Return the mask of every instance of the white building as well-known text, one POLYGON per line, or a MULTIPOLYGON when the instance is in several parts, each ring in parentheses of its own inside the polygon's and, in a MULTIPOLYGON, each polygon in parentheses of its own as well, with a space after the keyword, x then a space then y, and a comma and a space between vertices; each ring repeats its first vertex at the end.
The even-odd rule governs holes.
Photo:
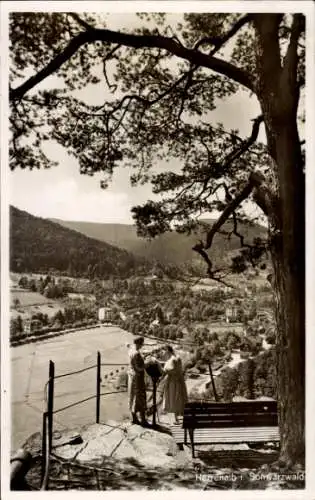
POLYGON ((98 320, 101 322, 111 322, 113 318, 113 313, 111 308, 107 307, 100 307, 98 311, 98 320))
POLYGON ((225 311, 225 315, 226 323, 229 323, 231 319, 232 321, 236 319, 238 314, 238 310, 237 306, 228 306, 225 311))

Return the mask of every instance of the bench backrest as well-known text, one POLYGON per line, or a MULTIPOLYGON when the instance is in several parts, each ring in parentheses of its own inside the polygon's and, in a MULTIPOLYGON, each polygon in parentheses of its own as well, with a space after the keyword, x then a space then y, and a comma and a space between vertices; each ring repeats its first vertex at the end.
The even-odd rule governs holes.
POLYGON ((184 412, 183 425, 184 428, 192 428, 213 427, 217 428, 232 427, 253 427, 278 426, 277 401, 254 401, 252 402, 213 403, 211 402, 191 402, 186 404, 184 412))

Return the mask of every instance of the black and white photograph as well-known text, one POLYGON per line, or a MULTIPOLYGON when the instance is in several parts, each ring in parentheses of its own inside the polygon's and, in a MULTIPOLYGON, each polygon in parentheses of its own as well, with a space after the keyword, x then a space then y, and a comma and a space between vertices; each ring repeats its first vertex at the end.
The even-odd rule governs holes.
POLYGON ((311 387, 311 342, 308 333, 308 282, 314 266, 308 264, 306 242, 311 246, 314 231, 308 230, 315 208, 309 205, 311 149, 309 128, 315 125, 311 96, 314 92, 314 6, 312 2, 254 2, 46 2, 2 2, 2 67, 1 260, 2 405, 1 428, 3 499, 15 492, 56 492, 135 491, 221 495, 232 491, 241 498, 263 491, 267 498, 306 498, 311 472, 308 461, 315 442, 310 440, 305 408, 314 409, 311 387))

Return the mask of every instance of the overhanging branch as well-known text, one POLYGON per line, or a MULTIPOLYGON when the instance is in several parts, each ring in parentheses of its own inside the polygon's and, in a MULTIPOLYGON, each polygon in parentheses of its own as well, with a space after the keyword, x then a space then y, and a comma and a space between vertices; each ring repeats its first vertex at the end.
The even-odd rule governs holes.
POLYGON ((24 94, 34 87, 49 76, 53 74, 83 46, 87 43, 92 43, 98 41, 123 45, 127 47, 142 48, 146 47, 163 49, 170 53, 195 65, 205 67, 234 80, 254 92, 253 84, 249 74, 242 69, 224 60, 203 53, 196 50, 187 48, 174 39, 159 35, 137 35, 124 33, 103 29, 90 28, 78 35, 70 41, 66 48, 55 57, 48 65, 31 77, 18 87, 10 91, 9 95, 10 101, 22 98, 24 94))

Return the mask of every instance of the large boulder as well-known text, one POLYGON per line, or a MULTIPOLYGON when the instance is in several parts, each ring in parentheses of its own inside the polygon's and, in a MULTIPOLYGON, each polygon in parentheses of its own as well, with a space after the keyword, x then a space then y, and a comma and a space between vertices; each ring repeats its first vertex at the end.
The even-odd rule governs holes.
POLYGON ((66 436, 60 435, 59 439, 54 441, 55 446, 54 453, 61 458, 68 460, 75 460, 81 463, 85 463, 101 466, 107 457, 121 461, 134 461, 146 467, 160 467, 175 468, 191 461, 190 455, 179 450, 172 436, 168 433, 159 431, 149 427, 145 428, 139 425, 135 425, 128 422, 123 423, 119 423, 115 421, 107 421, 106 424, 94 424, 84 428, 79 432, 83 442, 76 444, 68 444, 66 436), (60 440, 60 445, 56 442, 60 440))

